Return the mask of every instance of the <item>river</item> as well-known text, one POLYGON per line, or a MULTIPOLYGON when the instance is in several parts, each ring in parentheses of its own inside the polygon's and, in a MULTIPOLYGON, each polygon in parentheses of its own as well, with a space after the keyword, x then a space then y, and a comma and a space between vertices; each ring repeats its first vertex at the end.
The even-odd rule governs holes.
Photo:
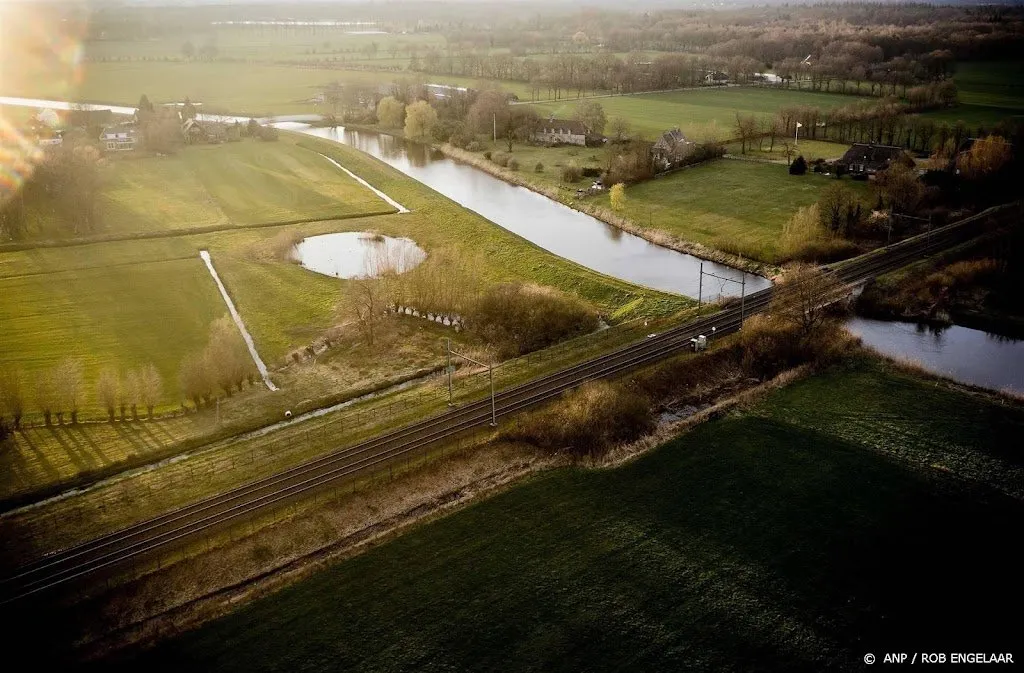
MULTIPOLYGON (((700 259, 646 241, 526 188, 508 183, 472 166, 458 162, 427 146, 376 133, 335 128, 318 128, 299 123, 279 123, 279 127, 349 145, 375 157, 500 226, 559 256, 609 276, 663 291, 697 297, 700 286, 700 259)), ((771 285, 767 279, 720 264, 703 260, 703 270, 736 282, 723 281, 709 276, 704 277, 702 295, 706 299, 756 292, 771 285)))
MULTIPOLYGON (((298 117, 276 119, 275 126, 348 145, 373 156, 500 226, 554 254, 609 276, 658 290, 711 300, 721 297, 752 293, 770 286, 766 278, 656 245, 528 189, 508 183, 472 166, 455 161, 428 146, 377 133, 347 130, 343 127, 329 128, 312 127, 298 117), (700 276, 701 266, 708 275, 700 276)), ((73 106, 68 102, 0 96, 0 104, 59 109, 68 109, 73 106)), ((86 103, 84 109, 110 109, 119 114, 133 114, 134 108, 86 103)), ((245 118, 201 113, 200 119, 246 122, 245 118)))
POLYGON ((865 344, 887 355, 916 362, 928 370, 961 382, 996 390, 1004 390, 1024 394, 1024 341, 999 336, 982 331, 956 325, 944 328, 934 328, 913 323, 874 320, 856 317, 847 322, 848 329, 861 338, 865 344))

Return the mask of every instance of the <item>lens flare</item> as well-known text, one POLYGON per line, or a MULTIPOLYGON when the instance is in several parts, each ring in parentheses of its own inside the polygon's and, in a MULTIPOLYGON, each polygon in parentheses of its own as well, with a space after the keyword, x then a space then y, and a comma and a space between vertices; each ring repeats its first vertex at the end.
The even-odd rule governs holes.
MULTIPOLYGON (((0 95, 72 100, 82 80, 83 39, 88 23, 88 14, 84 2, 60 3, 7 3, 0 0, 0 95)), ((50 126, 37 117, 37 111, 21 110, 0 106, 0 204, 15 195, 32 175, 35 166, 42 160, 43 152, 40 146, 40 131, 50 126)))

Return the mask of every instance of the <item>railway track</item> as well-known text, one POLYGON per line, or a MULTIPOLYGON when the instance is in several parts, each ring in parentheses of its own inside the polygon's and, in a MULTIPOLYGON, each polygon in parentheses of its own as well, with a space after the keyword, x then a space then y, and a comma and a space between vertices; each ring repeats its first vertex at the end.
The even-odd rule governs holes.
MULTIPOLYGON (((198 538, 252 515, 358 475, 371 473, 413 452, 490 422, 491 412, 489 398, 430 417, 197 502, 84 543, 50 554, 22 567, 0 582, 0 603, 9 603, 126 563, 198 538)), ((609 377, 678 354, 698 334, 727 334, 739 330, 743 318, 764 311, 772 300, 773 287, 748 296, 742 303, 734 301, 727 308, 583 362, 497 393, 495 403, 497 416, 505 416, 550 399, 589 380, 609 377)), ((839 282, 849 287, 896 268, 933 251, 940 250, 972 236, 976 216, 824 269, 839 282)))

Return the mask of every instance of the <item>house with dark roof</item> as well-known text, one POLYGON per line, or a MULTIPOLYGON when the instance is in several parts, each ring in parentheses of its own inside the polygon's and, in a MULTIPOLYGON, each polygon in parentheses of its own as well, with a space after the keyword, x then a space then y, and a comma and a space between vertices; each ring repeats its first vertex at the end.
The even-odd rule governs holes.
POLYGON ((589 129, 581 121, 551 118, 538 122, 537 128, 533 134, 533 141, 548 144, 568 144, 582 146, 586 146, 589 129))
POLYGON ((695 143, 684 136, 678 127, 663 133, 651 148, 651 158, 656 171, 668 170, 679 165, 695 148, 695 143))
POLYGON ((838 163, 846 168, 847 172, 853 175, 873 175, 878 172, 887 169, 892 163, 904 155, 904 149, 900 147, 884 145, 856 143, 845 153, 838 163))

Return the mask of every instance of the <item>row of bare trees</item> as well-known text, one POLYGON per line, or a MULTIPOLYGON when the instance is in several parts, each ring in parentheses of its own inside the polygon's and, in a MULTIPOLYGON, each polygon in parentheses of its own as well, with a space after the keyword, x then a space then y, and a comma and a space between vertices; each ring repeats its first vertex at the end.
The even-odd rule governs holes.
POLYGON ((255 367, 239 332, 229 317, 225 316, 212 323, 207 344, 202 350, 186 357, 180 366, 179 381, 183 396, 192 401, 196 409, 209 404, 221 393, 230 398, 236 390, 241 391, 247 382, 252 383, 255 379, 255 367))
POLYGON ((151 364, 123 371, 111 367, 100 371, 92 396, 85 380, 81 361, 66 357, 54 367, 34 374, 30 378, 11 366, 0 371, 0 419, 9 423, 13 429, 20 429, 25 414, 33 409, 42 415, 45 425, 63 425, 67 416, 71 425, 79 423, 79 414, 82 407, 93 402, 104 408, 111 422, 116 421, 118 409, 123 422, 130 417, 137 421, 140 417, 139 409, 145 408, 148 417, 152 419, 154 408, 163 396, 163 380, 156 366, 151 364))

